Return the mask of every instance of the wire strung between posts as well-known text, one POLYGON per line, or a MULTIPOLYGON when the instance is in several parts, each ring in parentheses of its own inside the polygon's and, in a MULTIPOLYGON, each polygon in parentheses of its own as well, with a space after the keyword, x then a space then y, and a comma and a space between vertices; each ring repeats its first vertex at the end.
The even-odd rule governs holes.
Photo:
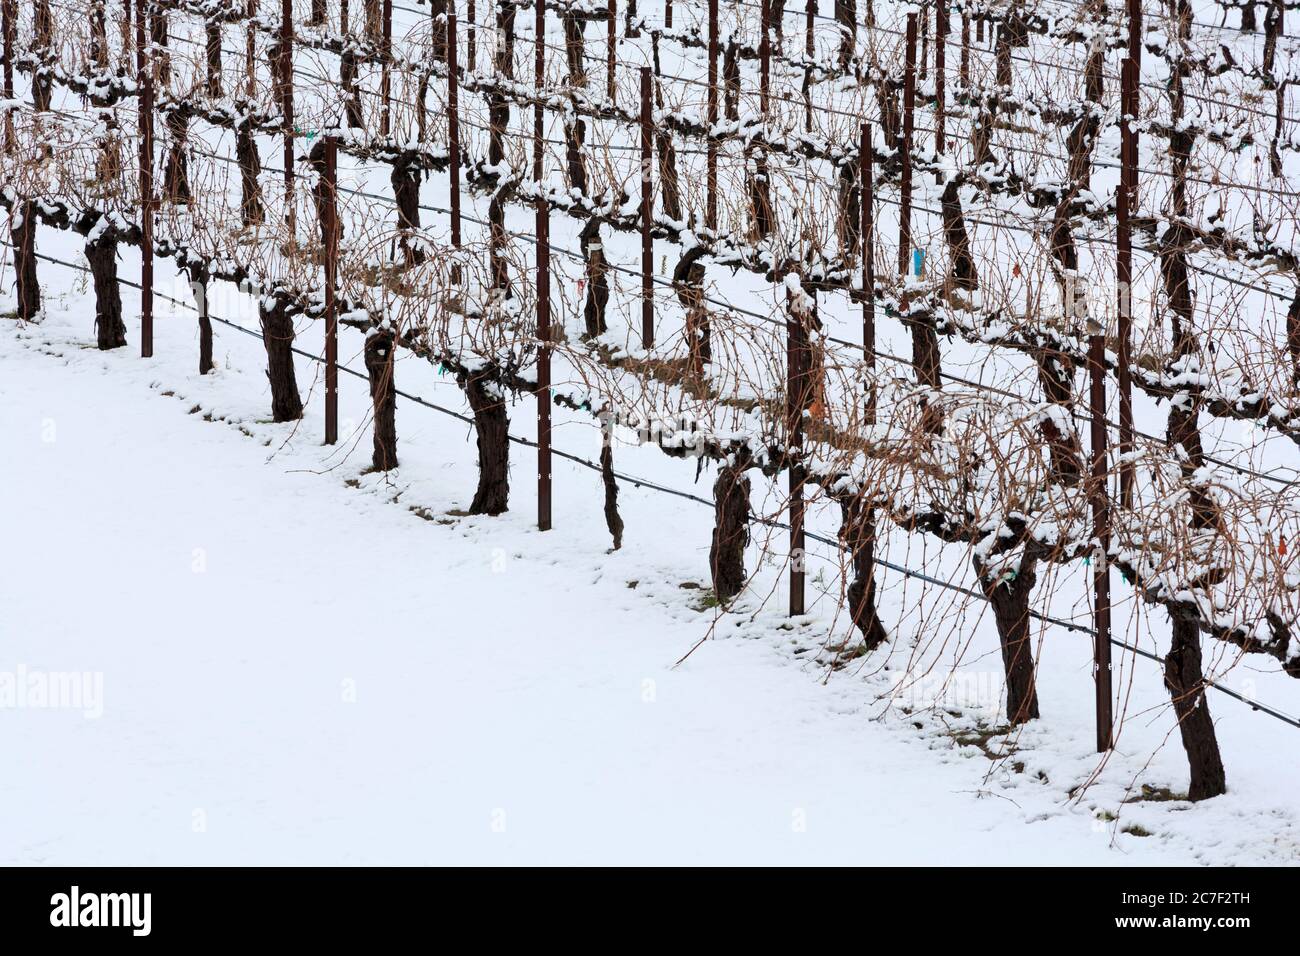
MULTIPOLYGON (((1011 52, 1010 59, 1034 67, 1044 67, 1078 75, 1086 75, 1086 70, 1068 63, 1057 63, 1011 52)), ((1187 91, 1185 97, 1213 105, 1225 106, 1273 119, 1275 114, 1255 108, 1243 103, 1216 99, 1187 91)), ((878 22, 873 26, 863 28, 869 32, 877 32, 899 37, 905 37, 905 31, 898 28, 885 26, 878 22)), ((806 16, 811 13, 814 19, 826 20, 840 24, 836 18, 806 10, 795 10, 785 9, 786 16, 806 16)), ((950 32, 945 42, 945 48, 960 49, 961 42, 950 32)), ((1139 85, 1163 94, 1166 88, 1157 82, 1146 82, 1139 85)), ((751 0, 732 0, 739 5, 761 11, 761 5, 751 0)), ((979 55, 987 55, 991 50, 979 47, 974 43, 969 43, 968 50, 979 55)), ((1118 82, 1120 78, 1118 74, 1103 72, 1103 78, 1118 82)), ((1170 19, 1146 11, 1143 16, 1170 19)), ((1279 34, 1279 38, 1296 39, 1291 35, 1279 34)), ((1196 25, 1211 26, 1200 21, 1193 21, 1196 25)), ((1287 120, 1294 121, 1298 118, 1286 115, 1287 120)), ((1047 40, 1056 39, 1048 35, 1044 35, 1047 40)))
MULTIPOLYGON (((1265 285, 1259 285, 1221 273, 1205 266, 1189 262, 1189 268, 1204 275, 1219 279, 1232 285, 1252 291, 1257 291, 1283 301, 1290 303, 1291 297, 1280 291, 1265 285)), ((1246 183, 1217 182, 1189 175, 1186 180, 1222 188, 1229 188, 1289 198, 1300 198, 1300 192, 1275 189, 1246 183)), ((1028 226, 994 221, 969 215, 967 221, 979 225, 985 225, 991 228, 1007 229, 1037 236, 1040 231, 1028 226)), ((1007 147, 1014 151, 1035 155, 1065 163, 1069 158, 1048 152, 1027 147, 1011 145, 1007 147)), ((1137 171, 1144 174, 1171 178, 1172 174, 1162 170, 1137 167, 1137 171)), ((303 75, 329 85, 336 85, 332 79, 306 71, 301 71, 303 75)), ((614 144, 602 144, 600 148, 617 149, 636 152, 640 147, 630 146, 621 146, 614 144)), ((1104 168, 1121 168, 1120 164, 1094 159, 1092 165, 1104 168)), ((194 45, 200 45, 199 41, 173 34, 168 34, 172 39, 194 45)), ((913 209, 939 216, 940 211, 929 207, 917 205, 913 209)), ((1107 240, 1084 235, 1079 237, 1083 241, 1089 243, 1105 243, 1107 240)), ((470 121, 462 121, 465 125, 482 130, 491 129, 470 121)), ((368 88, 360 88, 361 92, 377 97, 383 95, 368 88)), ((1134 246, 1135 250, 1155 256, 1155 251, 1134 246)), ((235 162, 231 158, 208 154, 213 158, 220 159, 227 162, 235 162)), ((525 136, 529 134, 506 130, 506 135, 525 136)), ((553 145, 569 145, 561 141, 547 139, 553 145)), ((896 205, 898 204, 881 196, 879 201, 896 205)), ((1223 462, 1213 462, 1233 469, 1231 464, 1223 462)), ((59 115, 71 116, 59 110, 50 110, 59 115)), ((699 83, 687 78, 677 77, 688 83, 699 83)), ((62 9, 72 9, 57 3, 53 5, 62 9)), ((399 98, 397 101, 409 105, 415 105, 399 98)), ((223 48, 224 52, 233 53, 240 52, 223 48)), ((741 312, 736 306, 723 306, 741 312)), ((410 8, 395 8, 416 12, 410 8)), ((819 106, 818 109, 825 111, 827 107, 819 106)), ((1262 476, 1271 480, 1285 480, 1262 476)), ((688 150, 693 156, 699 154, 688 150)), ((837 340, 841 344, 852 344, 837 340)), ((272 166, 263 168, 273 170, 272 166)), ((706 296, 704 301, 710 301, 706 296)), ((1287 481, 1288 485, 1295 483, 1287 481)), ((420 207, 430 209, 434 207, 420 207)))
MULTIPOLYGON (((1257 471, 1207 454, 1206 461, 1247 477, 1273 482, 1286 487, 1295 487, 1299 481, 1257 471)), ((940 371, 940 377, 994 394, 1032 404, 1034 399, 987 384, 940 371)), ((1244 288, 1272 295, 1288 302, 1288 297, 1267 287, 1257 286, 1193 263, 1192 269, 1244 288)), ((732 312, 771 324, 779 324, 779 320, 704 294, 702 300, 732 312)), ((379 201, 391 206, 397 205, 392 199, 375 193, 338 186, 339 192, 379 201)), ((995 222, 971 217, 969 221, 991 227, 1036 234, 1034 230, 1022 225, 995 222)), ((234 158, 202 149, 193 149, 199 155, 233 165, 240 165, 234 158)), ((910 364, 909 360, 873 348, 873 355, 901 364, 910 364)), ((851 348, 862 348, 859 344, 827 334, 827 342, 851 348)), ((586 262, 581 255, 557 244, 556 251, 576 261, 586 262)), ((614 271, 634 276, 641 275, 633 269, 612 262, 607 265, 614 271)), ((1136 430, 1134 435, 1149 441, 1164 442, 1160 437, 1136 430)), ((450 210, 420 203, 420 209, 450 215, 450 210)), ((486 228, 488 223, 471 215, 462 214, 462 218, 486 228)), ((61 110, 46 111, 76 121, 82 118, 61 110)), ((651 275, 652 282, 664 287, 672 287, 671 281, 651 275)), ((513 233, 518 238, 535 244, 536 238, 526 232, 513 233)), ((941 211, 922 205, 913 208, 939 216, 941 211)), ((283 174, 282 169, 272 166, 263 166, 264 171, 283 174)), ((1087 417, 1072 409, 1071 414, 1077 421, 1087 417)), ((879 196, 880 202, 897 205, 896 201, 879 196)), ((1085 236, 1083 241, 1100 241, 1085 236)), ((18 108, 30 110, 24 103, 18 108)), ((1151 250, 1136 249, 1154 255, 1151 250)), ((1115 422, 1107 422, 1114 428, 1115 422)))
MULTIPOLYGON (((1292 299, 1284 293, 1267 286, 1258 285, 1220 273, 1207 267, 1192 263, 1188 266, 1193 270, 1248 290, 1258 291, 1289 303, 1292 299)), ((1246 183, 1218 182, 1194 176, 1185 176, 1185 180, 1222 188, 1228 188, 1288 198, 1300 198, 1300 192, 1276 189, 1246 183)), ((967 216, 968 221, 976 224, 1022 232, 1037 236, 1039 231, 1028 226, 998 222, 967 216)), ((1017 152, 1034 155, 1064 163, 1068 161, 1068 157, 1042 150, 1009 144, 1005 147, 1017 152)), ((1172 178, 1172 174, 1163 170, 1137 167, 1137 171, 1146 175, 1172 178)), ((329 78, 306 71, 301 71, 303 75, 332 86, 337 84, 329 78)), ((1119 169, 1121 164, 1095 159, 1091 163, 1097 167, 1119 169)), ((640 147, 602 144, 600 148, 633 151, 638 151, 640 147)), ((199 41, 177 35, 172 35, 177 41, 199 46, 199 41)), ((492 129, 468 120, 461 120, 465 125, 482 130, 492 129)), ((915 206, 916 210, 938 215, 940 211, 929 207, 915 206)), ((382 97, 381 93, 362 87, 359 92, 376 97, 382 97)), ((1079 237, 1085 242, 1094 243, 1107 241, 1086 236, 1079 237)), ((530 134, 505 130, 506 135, 531 136, 530 134)), ((569 145, 562 141, 547 139, 553 145, 569 145)), ((700 83, 689 78, 675 77, 689 83, 700 83)), ((396 101, 411 106, 416 105, 397 97, 396 101)), ((1134 248, 1155 256, 1152 250, 1134 248)), ((819 106, 819 111, 826 111, 831 108, 819 106)), ((226 157, 215 157, 230 162, 234 161, 226 157)), ((880 202, 892 202, 881 197, 880 202)), ((232 54, 240 51, 224 50, 232 54)), ((844 113, 851 116, 857 118, 857 114, 844 113)), ((786 102, 797 103, 793 99, 786 102)), ((52 111, 66 116, 60 111, 52 111)))
MULTIPOLYGON (((1210 455, 1203 455, 1206 461, 1245 476, 1277 483, 1285 487, 1300 486, 1300 480, 1288 479, 1256 471, 1210 455)), ((973 381, 940 371, 940 377, 1030 404, 1037 404, 1033 399, 983 383, 973 381)), ((704 294, 702 300, 723 309, 771 324, 782 324, 780 320, 704 294)), ((394 205, 394 200, 379 194, 338 186, 338 191, 394 205)), ((586 261, 581 254, 551 242, 552 250, 580 262, 586 261)), ((638 278, 641 274, 633 269, 608 261, 606 268, 638 278)), ((862 345, 827 334, 826 341, 848 348, 861 349, 862 345)), ((873 349, 876 356, 905 365, 911 365, 911 360, 873 349)), ((422 210, 450 215, 450 210, 437 206, 420 204, 422 210)), ((491 224, 461 211, 462 219, 484 227, 491 224)), ((1136 437, 1163 443, 1165 439, 1140 431, 1133 431, 1136 437)), ((662 287, 673 288, 672 281, 652 274, 652 281, 662 287)), ((512 233, 512 236, 534 244, 537 238, 526 232, 512 233)), ((1072 416, 1077 420, 1089 420, 1088 416, 1071 409, 1072 416)), ((231 158, 213 154, 215 158, 231 163, 237 162, 231 158)), ((939 211, 921 206, 912 207, 938 214, 939 211)), ((267 172, 277 172, 274 167, 263 167, 267 172)), ((1230 277, 1218 276, 1229 282, 1233 281, 1230 277)), ((1258 291, 1268 291, 1252 286, 1247 286, 1258 291)), ((1108 425, 1115 427, 1115 423, 1107 421, 1108 425)), ((1150 252, 1136 247, 1137 251, 1150 252)), ((1012 226, 1006 228, 1023 228, 1012 226)))
MULTIPOLYGON (((1300 486, 1300 480, 1285 478, 1257 471, 1206 453, 1205 461, 1247 477, 1276 483, 1284 487, 1300 486)), ((952 381, 1030 404, 1038 404, 1032 399, 1006 390, 941 371, 940 376, 952 381)), ((770 324, 780 324, 780 320, 705 294, 700 299, 720 308, 770 324)), ((395 206, 395 201, 383 195, 338 185, 336 189, 339 193, 357 196, 395 206)), ((581 254, 552 242, 551 250, 579 262, 587 261, 581 254)), ((904 365, 910 365, 912 361, 873 348, 873 355, 904 365)), ((638 271, 609 261, 607 269, 635 277, 641 277, 638 271)), ((828 335, 826 341, 848 348, 861 349, 861 344, 828 335)), ((234 165, 239 165, 237 160, 231 157, 199 150, 200 155, 234 165)), ((427 204, 418 204, 421 210, 450 215, 450 209, 427 204)), ((485 227, 491 226, 488 222, 461 211, 461 219, 485 227)), ((1163 443, 1165 439, 1135 429, 1134 435, 1145 440, 1163 443)), ((673 281, 652 274, 651 281, 661 287, 673 288, 673 281)), ((513 237, 535 244, 537 238, 528 232, 513 232, 513 237)), ((1088 416, 1071 408, 1071 416, 1079 421, 1089 420, 1088 416)), ((1025 227, 989 223, 1007 229, 1030 231, 1025 227)), ((264 172, 277 173, 283 172, 275 166, 262 166, 264 172)), ((938 214, 936 210, 921 205, 913 208, 938 214)), ((1232 283, 1232 278, 1209 272, 1232 283)), ((1246 286, 1257 291, 1270 291, 1254 286, 1246 286)), ((1108 426, 1116 427, 1115 422, 1107 421, 1108 426)), ((1136 251, 1151 252, 1136 247, 1136 251)))
MULTIPOLYGON (((874 563, 904 575, 987 603, 990 599, 983 593, 877 557, 874 563)), ((716 504, 709 499, 615 470, 611 474, 618 480, 713 508, 716 504)), ((1203 679, 1203 683, 1251 707, 1253 711, 1262 712, 1300 730, 1300 719, 1247 697, 1212 680, 1203 679)), ((467 424, 475 424, 472 417, 395 387, 395 394, 421 406, 449 416, 467 424)), ((1096 631, 1092 628, 1029 609, 1028 614, 1037 621, 1096 638, 1096 631)), ((1111 636, 1111 644, 1162 665, 1165 660, 1154 653, 1111 636)), ((603 473, 602 466, 582 457, 552 447, 552 454, 598 473, 603 473)), ((209 319, 262 341, 261 333, 208 312, 209 319)), ((37 259, 88 274, 91 270, 86 266, 36 252, 37 259)), ((779 530, 789 530, 789 525, 776 519, 751 514, 749 521, 779 530)), ((838 549, 842 542, 806 530, 805 537, 838 549)), ((178 306, 197 312, 194 305, 155 290, 153 295, 178 306)), ((320 364, 325 361, 322 357, 290 345, 293 354, 320 364)), ((536 441, 507 433, 508 440, 522 446, 536 448, 536 441)), ((336 367, 351 376, 368 381, 368 375, 341 363, 336 367)), ((141 284, 119 277, 117 283, 140 291, 141 284)), ((13 250, 11 243, 0 240, 1 244, 13 250)))
MULTIPOLYGON (((1231 189, 1289 199, 1300 198, 1300 192, 1240 182, 1221 182, 1187 173, 1183 180, 1222 189, 1231 189)), ((1033 147, 1007 143, 998 145, 1000 149, 1056 161, 1065 164, 1070 161, 1069 157, 1033 147)), ((857 120, 862 118, 860 113, 840 110, 825 104, 818 104, 815 108, 818 112, 827 113, 857 120)), ((1261 110, 1251 110, 1248 106, 1214 100, 1207 102, 1255 113, 1276 120, 1276 114, 1261 110)), ((662 78, 702 87, 709 86, 706 82, 689 77, 672 74, 659 74, 662 78)), ((1137 166, 1136 171, 1144 175, 1171 179, 1175 176, 1166 170, 1137 166)), ((298 68, 298 73, 333 87, 340 86, 336 80, 298 68)), ((769 93, 770 99, 801 107, 808 106, 805 101, 773 93, 769 93)), ((169 38, 192 46, 204 46, 203 41, 169 32, 169 38)), ((1091 165, 1101 168, 1122 169, 1122 164, 1094 158, 1091 165)), ((384 93, 359 85, 356 92, 375 98, 383 99, 384 93)), ((639 152, 639 146, 621 146, 601 143, 601 148, 639 152)), ((1068 67, 1016 56, 1012 57, 1035 65, 1068 67)), ((543 42, 545 48, 557 53, 567 52, 567 47, 543 42)), ((390 101, 413 107, 419 105, 398 96, 389 96, 390 101)), ((486 126, 462 118, 461 124, 482 130, 491 130, 486 126)), ((222 52, 234 56, 244 56, 243 50, 222 47, 222 52)), ((903 32, 877 26, 877 30, 902 36, 903 32)), ((935 134, 935 129, 919 126, 916 132, 935 134)), ((1283 115, 1287 122, 1300 122, 1300 116, 1283 115)), ((621 123, 626 122, 615 117, 600 117, 607 122, 621 123)), ((76 8, 57 3, 51 4, 59 9, 72 10, 76 8)), ((1149 82, 1146 87, 1163 91, 1163 87, 1149 82)), ((553 145, 568 145, 562 141, 547 139, 553 145)), ((1106 74, 1107 78, 1118 81, 1118 75, 1106 74)), ((399 71, 414 74, 410 69, 404 69, 398 64, 399 71)), ((949 39, 946 45, 955 48, 955 40, 949 39)), ((736 0, 743 5, 758 7, 743 0, 736 0)), ((819 19, 834 20, 831 16, 818 15, 819 19)), ((519 34, 521 39, 531 38, 527 32, 519 34)), ((419 11, 395 6, 395 10, 419 11)), ((314 53, 331 51, 309 48, 314 53)), ((1198 98, 1190 93, 1185 93, 1188 98, 1198 98)), ((853 147, 843 146, 850 153, 853 147)), ((506 134, 510 135, 532 135, 532 134, 506 134)))

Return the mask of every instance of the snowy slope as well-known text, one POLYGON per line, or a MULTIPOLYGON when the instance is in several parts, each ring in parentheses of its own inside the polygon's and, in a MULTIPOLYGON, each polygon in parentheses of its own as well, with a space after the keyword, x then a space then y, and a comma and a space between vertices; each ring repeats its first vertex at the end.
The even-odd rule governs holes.
MULTIPOLYGON (((192 312, 160 317, 156 359, 93 350, 91 299, 75 274, 42 264, 50 314, 42 326, 0 325, 0 522, 6 541, 0 571, 0 670, 102 672, 103 716, 35 708, 0 710, 7 771, 0 779, 0 860, 9 863, 405 863, 588 862, 1018 863, 1293 862, 1298 836, 1286 796, 1296 770, 1268 756, 1297 732, 1214 698, 1233 793, 1206 803, 1120 803, 1135 780, 1177 788, 1186 776, 1176 739, 1154 666, 1140 663, 1125 737, 1098 784, 1076 801, 1069 792, 1093 772, 1087 644, 1054 634, 1041 653, 1045 720, 1023 733, 1020 753, 997 763, 942 729, 972 727, 980 708, 908 717, 880 701, 890 677, 852 668, 831 675, 816 659, 830 622, 815 614, 792 626, 775 607, 748 618, 731 615, 679 668, 672 665, 708 632, 714 616, 683 583, 707 582, 708 508, 624 486, 628 547, 610 555, 591 472, 556 467, 556 531, 534 531, 528 450, 515 450, 513 511, 497 519, 455 517, 474 487, 473 437, 462 423, 403 402, 398 409, 403 467, 385 479, 360 474, 369 457, 364 382, 343 378, 342 413, 362 449, 321 447, 319 383, 303 423, 266 425, 261 343, 220 326, 216 375, 196 376, 192 312)), ((998 704, 996 637, 985 621, 965 665, 987 708, 998 704)), ((422 362, 399 362, 398 385, 459 409, 458 390, 422 362)), ((620 467, 685 488, 681 466, 620 447, 620 467)), ((559 420, 556 446, 582 452, 596 444, 590 426, 559 420)), ((512 431, 527 436, 531 408, 515 407, 512 431)), ((356 338, 344 340, 344 361, 356 363, 356 338)), ((304 391, 316 371, 300 362, 304 391)))

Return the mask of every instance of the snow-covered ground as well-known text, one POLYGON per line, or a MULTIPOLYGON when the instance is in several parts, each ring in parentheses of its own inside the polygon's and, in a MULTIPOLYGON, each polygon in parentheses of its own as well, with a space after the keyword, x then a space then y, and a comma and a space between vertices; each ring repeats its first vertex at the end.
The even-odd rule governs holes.
MULTIPOLYGON (((321 385, 311 362, 298 363, 309 413, 298 425, 267 424, 263 350, 258 339, 218 326, 215 375, 198 377, 193 313, 160 316, 155 359, 139 359, 136 298, 125 295, 131 346, 106 354, 93 349, 93 299, 79 275, 42 262, 48 313, 41 326, 0 323, 0 679, 89 672, 103 691, 78 707, 7 706, 0 710, 0 861, 7 863, 1083 863, 1289 863, 1298 860, 1296 730, 1215 694, 1211 699, 1232 791, 1204 804, 1142 799, 1141 785, 1186 789, 1186 767, 1156 665, 1138 660, 1117 682, 1129 705, 1119 748, 1090 790, 1076 792, 1095 772, 1087 639, 1052 630, 1039 647, 1044 718, 1021 733, 1010 756, 994 761, 975 740, 1001 695, 996 637, 987 618, 975 629, 960 672, 975 704, 908 714, 884 701, 907 649, 893 671, 869 658, 831 674, 824 651, 832 609, 790 623, 778 604, 720 617, 703 601, 711 511, 695 503, 623 484, 624 550, 608 554, 596 474, 557 461, 555 531, 535 531, 530 449, 515 448, 511 512, 498 518, 461 517, 476 479, 473 432, 457 420, 399 401, 400 469, 386 477, 370 474, 365 382, 343 376, 344 444, 321 446, 321 385)), ((691 489, 688 466, 621 444, 619 469, 707 496, 707 477, 691 489)), ((421 361, 399 360, 398 386, 459 409, 459 389, 421 361)), ((599 440, 589 419, 558 417, 556 447, 594 457, 599 440)), ((1293 683, 1241 666, 1229 676, 1281 705, 1293 683)), ((881 614, 896 621, 908 610, 909 591, 884 572, 881 614)), ((41 231, 40 250, 77 259, 68 238, 41 231)), ((514 407, 511 432, 529 436, 532 408, 514 407)), ((357 368, 360 338, 344 336, 343 360, 357 368)), ((754 586, 780 588, 779 568, 759 573, 754 586)))

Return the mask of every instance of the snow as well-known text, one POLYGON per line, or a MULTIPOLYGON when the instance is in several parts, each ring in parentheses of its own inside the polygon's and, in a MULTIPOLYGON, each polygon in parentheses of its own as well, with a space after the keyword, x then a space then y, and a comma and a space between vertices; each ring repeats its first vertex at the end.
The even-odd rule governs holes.
MULTIPOLYGON (((558 464, 555 531, 534 531, 527 459, 515 458, 513 511, 498 518, 454 517, 474 484, 472 439, 455 419, 399 404, 402 468, 386 479, 361 473, 367 455, 320 445, 319 382, 303 423, 266 425, 259 342, 220 326, 214 375, 195 375, 192 313, 158 317, 156 359, 93 350, 89 294, 51 268, 44 272, 50 317, 42 326, 0 325, 0 518, 10 542, 0 567, 4 654, 0 668, 103 674, 103 716, 88 719, 80 710, 0 709, 8 769, 0 780, 0 859, 7 863, 1003 863, 1141 864, 1296 860, 1297 828, 1283 797, 1288 768, 1267 760, 1246 772, 1241 740, 1291 742, 1242 708, 1213 699, 1234 792, 1206 804, 1119 802, 1150 757, 1151 734, 1129 737, 1082 801, 1067 792, 1097 769, 1089 746, 1087 644, 1043 649, 1042 695, 1052 717, 1020 734, 1021 773, 958 741, 1001 694, 999 668, 969 671, 956 683, 913 688, 951 702, 954 688, 977 689, 978 708, 909 715, 876 697, 910 692, 900 674, 828 673, 804 653, 826 639, 824 616, 791 624, 776 611, 738 620, 693 608, 708 532, 708 508, 622 486, 629 546, 611 555, 592 493, 595 476, 558 464), (714 624, 716 635, 673 666, 714 624), (1153 837, 1122 832, 1136 822, 1153 837)), ((452 385, 415 360, 399 363, 398 383, 457 407, 452 385)), ((364 383, 343 377, 344 432, 367 447, 364 383)), ((643 475, 661 456, 619 448, 621 466, 643 475)), ((1183 773, 1176 744, 1155 754, 1156 773, 1183 773)), ((573 449, 581 419, 559 416, 556 440, 573 449)), ((1154 674, 1141 674, 1146 707, 1162 698, 1154 674)), ((1162 737, 1173 728, 1166 712, 1142 717, 1162 737)), ((514 409, 512 429, 527 428, 527 409, 514 409)), ((984 626, 981 656, 997 646, 984 626)), ((299 362, 305 392, 314 371, 299 362)))

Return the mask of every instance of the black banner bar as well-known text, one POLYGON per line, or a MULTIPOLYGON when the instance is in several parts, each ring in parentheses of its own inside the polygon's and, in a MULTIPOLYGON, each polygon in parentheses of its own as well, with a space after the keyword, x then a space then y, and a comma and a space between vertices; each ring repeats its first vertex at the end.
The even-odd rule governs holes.
POLYGON ((0 913, 6 941, 136 942, 323 942, 334 948, 349 940, 369 943, 409 940, 414 930, 451 942, 467 931, 497 939, 512 930, 536 934, 539 928, 570 924, 564 935, 611 940, 653 939, 683 929, 683 921, 734 946, 742 938, 766 939, 774 929, 805 933, 826 919, 858 925, 867 939, 879 931, 935 944, 990 945, 1007 938, 1044 943, 1110 938, 1148 945, 1194 933, 1228 946, 1255 931, 1285 932, 1294 922, 1295 877, 1285 870, 1114 870, 912 869, 814 870, 797 873, 758 870, 597 873, 581 869, 548 873, 414 869, 74 868, 5 871, 0 883, 0 913))

